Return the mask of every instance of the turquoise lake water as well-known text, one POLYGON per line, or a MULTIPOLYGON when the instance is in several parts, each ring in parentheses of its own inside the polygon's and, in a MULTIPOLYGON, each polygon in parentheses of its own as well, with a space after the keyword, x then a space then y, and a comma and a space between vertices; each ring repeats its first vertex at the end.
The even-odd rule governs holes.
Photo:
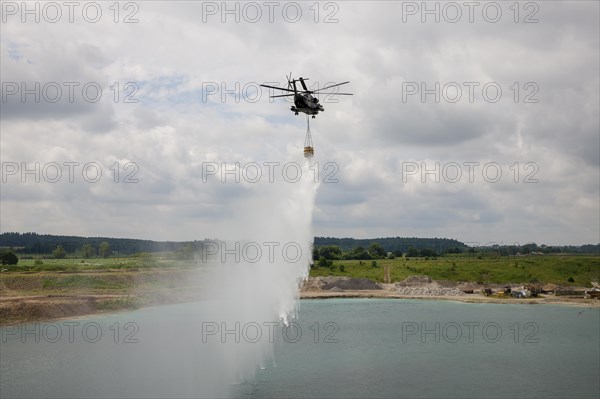
POLYGON ((115 314, 1 328, 0 375, 0 397, 194 397, 229 396, 247 398, 340 397, 363 398, 498 398, 600 398, 600 310, 596 308, 544 305, 467 304, 445 301, 366 299, 301 300, 299 318, 286 328, 247 321, 238 326, 220 324, 211 303, 177 304, 115 314), (261 343, 274 350, 274 360, 266 361, 251 379, 233 384, 226 372, 229 362, 241 363, 243 354, 227 352, 225 348, 240 348, 239 352, 257 348, 261 343))

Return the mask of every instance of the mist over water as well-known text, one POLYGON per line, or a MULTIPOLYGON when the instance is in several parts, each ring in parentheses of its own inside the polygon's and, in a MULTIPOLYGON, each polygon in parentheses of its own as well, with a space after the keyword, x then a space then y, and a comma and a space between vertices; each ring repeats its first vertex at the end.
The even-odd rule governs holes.
POLYGON ((289 172, 293 179, 285 178, 276 173, 274 180, 262 179, 258 183, 246 184, 244 200, 235 206, 235 212, 227 225, 228 237, 219 237, 219 241, 206 247, 201 260, 202 266, 208 269, 208 296, 211 302, 209 314, 202 312, 202 337, 198 334, 204 345, 212 345, 217 358, 207 360, 221 373, 221 382, 239 383, 253 377, 257 370, 274 366, 272 335, 296 316, 300 284, 307 277, 312 256, 313 235, 311 229, 313 208, 318 185, 311 170, 309 161, 297 162, 302 172, 302 177, 296 182, 295 172, 289 172))
POLYGON ((302 171, 302 178, 292 182, 278 174, 274 180, 262 179, 256 183, 228 181, 220 184, 242 184, 244 190, 238 202, 234 202, 230 219, 215 226, 219 241, 210 242, 196 258, 194 270, 187 275, 190 280, 180 292, 182 303, 143 308, 135 311, 100 315, 70 321, 50 323, 51 337, 38 340, 46 322, 27 325, 23 331, 29 331, 24 340, 17 327, 2 328, 2 355, 0 359, 0 397, 47 398, 74 398, 91 397, 124 398, 224 398, 235 396, 244 381, 252 382, 262 368, 272 371, 277 359, 273 356, 273 344, 281 341, 284 325, 295 317, 298 303, 299 285, 308 274, 312 253, 311 219, 318 185, 308 163, 297 163, 302 171), (97 340, 85 337, 86 326, 99 333, 97 340), (189 302, 189 286, 198 294, 201 300, 189 302), (63 335, 58 341, 53 338, 57 331, 63 335))

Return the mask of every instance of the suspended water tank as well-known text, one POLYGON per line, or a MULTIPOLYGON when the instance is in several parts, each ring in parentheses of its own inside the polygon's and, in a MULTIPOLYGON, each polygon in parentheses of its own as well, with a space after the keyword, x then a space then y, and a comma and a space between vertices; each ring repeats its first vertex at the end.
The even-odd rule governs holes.
POLYGON ((310 129, 309 125, 308 125, 305 139, 304 148, 304 157, 307 158, 312 158, 314 155, 314 151, 310 129))

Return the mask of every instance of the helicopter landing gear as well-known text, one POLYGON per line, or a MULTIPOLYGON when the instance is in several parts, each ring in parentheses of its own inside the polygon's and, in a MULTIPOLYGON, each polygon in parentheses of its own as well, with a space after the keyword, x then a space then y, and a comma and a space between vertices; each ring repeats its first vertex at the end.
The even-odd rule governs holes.
POLYGON ((295 115, 298 115, 298 112, 295 112, 295 115))
POLYGON ((312 119, 315 119, 315 115, 312 115, 312 119))

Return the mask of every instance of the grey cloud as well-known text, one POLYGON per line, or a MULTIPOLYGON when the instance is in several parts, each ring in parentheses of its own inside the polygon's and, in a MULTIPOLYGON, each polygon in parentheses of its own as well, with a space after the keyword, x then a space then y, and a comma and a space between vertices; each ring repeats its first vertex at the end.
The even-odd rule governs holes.
POLYGON ((598 180, 600 156, 598 108, 598 2, 539 2, 538 24, 514 23, 507 7, 500 23, 421 23, 419 16, 402 23, 402 3, 339 2, 338 24, 314 23, 304 2, 306 13, 300 23, 275 22, 241 23, 202 22, 201 3, 145 2, 139 23, 126 26, 106 21, 100 24, 2 24, 2 81, 57 81, 99 82, 104 89, 102 103, 23 104, 13 99, 2 104, 2 161, 96 161, 107 167, 114 162, 137 162, 142 180, 132 187, 103 181, 95 185, 26 186, 9 183, 2 190, 2 213, 14 216, 1 224, 3 230, 20 229, 54 233, 84 233, 170 239, 196 239, 225 225, 245 199, 253 199, 256 187, 201 180, 201 162, 251 162, 300 160, 306 121, 291 114, 287 102, 201 102, 202 83, 283 81, 286 73, 308 76, 312 81, 351 80, 348 90, 356 95, 325 105, 326 111, 310 123, 320 164, 333 160, 340 165, 339 184, 320 184, 315 211, 315 233, 364 236, 399 235, 447 236, 468 241, 536 241, 550 244, 598 242, 598 180), (470 185, 403 183, 401 164, 405 162, 499 162, 508 180, 493 185, 480 180, 470 185), (402 82, 497 81, 505 93, 500 103, 402 102, 402 82), (111 83, 146 82, 140 104, 113 103, 111 83), (539 166, 539 185, 514 184, 508 165, 535 161, 539 166), (539 84, 538 104, 513 103, 509 87, 515 82, 539 84), (107 216, 100 222, 91 217, 90 207, 107 216), (29 215, 21 205, 27 201, 36 210, 29 215))

